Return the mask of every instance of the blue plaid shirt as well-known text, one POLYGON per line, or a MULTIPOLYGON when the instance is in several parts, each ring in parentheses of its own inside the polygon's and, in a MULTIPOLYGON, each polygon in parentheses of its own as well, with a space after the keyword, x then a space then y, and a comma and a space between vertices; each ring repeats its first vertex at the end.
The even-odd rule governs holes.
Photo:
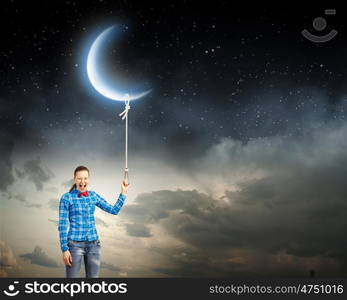
POLYGON ((89 196, 78 197, 79 191, 75 189, 70 192, 64 194, 60 199, 59 212, 59 222, 58 229, 59 231, 60 245, 62 252, 69 250, 68 244, 68 240, 81 241, 91 241, 99 239, 95 225, 95 221, 94 217, 95 205, 107 212, 113 214, 118 214, 125 201, 125 195, 120 194, 117 201, 113 206, 110 204, 103 198, 94 191, 88 191, 89 196), (68 220, 69 222, 69 232, 68 229, 68 220))

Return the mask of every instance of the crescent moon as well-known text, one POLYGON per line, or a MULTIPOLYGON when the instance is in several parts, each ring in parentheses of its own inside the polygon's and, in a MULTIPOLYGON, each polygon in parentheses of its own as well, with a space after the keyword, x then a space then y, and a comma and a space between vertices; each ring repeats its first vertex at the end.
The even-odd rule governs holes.
POLYGON ((117 25, 113 25, 105 30, 96 38, 91 47, 88 54, 87 61, 87 73, 90 81, 93 86, 99 93, 108 98, 114 100, 120 101, 124 101, 128 96, 130 100, 138 99, 148 94, 152 90, 149 90, 137 93, 126 93, 119 91, 107 84, 101 73, 98 68, 98 57, 101 50, 102 46, 109 35, 113 32, 117 25))

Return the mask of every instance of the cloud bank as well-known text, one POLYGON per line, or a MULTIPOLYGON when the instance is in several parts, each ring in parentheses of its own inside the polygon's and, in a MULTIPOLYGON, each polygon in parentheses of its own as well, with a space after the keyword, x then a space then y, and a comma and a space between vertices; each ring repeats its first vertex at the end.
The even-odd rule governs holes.
POLYGON ((154 269, 168 275, 192 275, 197 274, 216 275, 281 273, 285 275, 308 275, 310 269, 317 269, 324 274, 346 275, 347 243, 344 238, 347 227, 347 220, 344 213, 347 209, 347 193, 345 187, 345 180, 347 173, 347 128, 346 124, 335 122, 299 137, 276 137, 256 139, 245 144, 229 139, 224 139, 208 151, 205 156, 191 162, 190 168, 204 193, 197 190, 163 190, 139 195, 135 200, 133 205, 128 205, 121 211, 127 221, 126 229, 128 235, 150 239, 153 234, 152 229, 158 226, 169 235, 182 242, 185 246, 176 253, 173 249, 159 250, 165 254, 169 265, 172 257, 176 257, 173 269, 163 267, 154 269), (219 197, 209 186, 214 186, 213 181, 219 182, 219 197))

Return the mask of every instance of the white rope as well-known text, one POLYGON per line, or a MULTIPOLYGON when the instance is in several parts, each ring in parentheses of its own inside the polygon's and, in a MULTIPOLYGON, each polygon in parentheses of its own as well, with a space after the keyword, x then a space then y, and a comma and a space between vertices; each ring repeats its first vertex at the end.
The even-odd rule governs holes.
POLYGON ((128 112, 130 109, 129 101, 131 100, 125 100, 125 108, 123 112, 118 115, 121 116, 122 116, 122 120, 125 120, 123 119, 127 118, 128 112))
POLYGON ((127 180, 128 172, 128 113, 130 109, 130 104, 129 106, 130 100, 130 96, 127 94, 126 93, 125 100, 125 108, 123 112, 118 115, 122 118, 123 121, 125 118, 125 177, 127 180))

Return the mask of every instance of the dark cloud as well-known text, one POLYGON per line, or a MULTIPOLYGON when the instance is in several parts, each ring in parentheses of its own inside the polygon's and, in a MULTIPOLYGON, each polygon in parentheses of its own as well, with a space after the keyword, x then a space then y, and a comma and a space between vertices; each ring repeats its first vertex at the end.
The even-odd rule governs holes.
POLYGON ((0 171, 1 169, 0 176, 0 190, 5 191, 6 191, 9 186, 14 182, 13 170, 11 157, 14 146, 13 138, 8 134, 3 132, 0 132, 0 141, 1 139, 0 148, 0 171))
POLYGON ((132 221, 137 226, 132 226, 138 231, 148 232, 148 228, 144 227, 148 224, 154 224, 162 220, 170 218, 174 212, 186 213, 190 215, 198 214, 200 210, 209 209, 215 206, 213 199, 206 195, 195 190, 193 191, 184 191, 180 190, 174 191, 163 190, 139 195, 135 200, 133 205, 128 205, 123 208, 122 213, 127 219, 132 221))
MULTIPOLYGON (((184 248, 173 251, 169 249, 155 249, 162 254, 170 266, 163 266, 153 270, 171 276, 236 276, 259 275, 307 276, 311 267, 316 268, 323 274, 327 275, 337 274, 342 275, 346 274, 345 263, 347 245, 343 238, 344 233, 347 225, 342 213, 338 216, 328 213, 322 214, 324 206, 323 202, 309 203, 304 199, 296 195, 296 199, 290 201, 277 199, 278 203, 269 204, 273 190, 269 191, 267 183, 263 179, 256 182, 249 182, 240 192, 226 192, 227 202, 221 202, 195 191, 161 191, 139 196, 136 201, 139 210, 143 209, 145 217, 140 217, 124 207, 123 213, 127 219, 138 222, 137 226, 141 231, 141 221, 143 230, 147 230, 148 224, 161 226, 170 235, 187 244, 184 248), (167 217, 160 213, 155 215, 158 208, 167 210, 167 217), (313 217, 316 211, 320 212, 317 217, 325 220, 319 221, 313 217), (147 214, 151 209, 154 214, 147 214), (333 266, 333 270, 329 269, 329 265, 333 266)), ((345 212, 345 204, 341 205, 341 200, 335 203, 345 212)))
POLYGON ((331 258, 319 257, 306 258, 290 255, 284 252, 273 254, 265 251, 244 249, 237 248, 218 255, 202 249, 180 246, 181 247, 160 248, 152 247, 147 250, 161 258, 161 266, 153 268, 152 271, 171 277, 244 277, 244 278, 269 276, 282 277, 309 277, 312 270, 319 276, 336 276, 336 270, 339 270, 339 266, 335 260, 331 258))
POLYGON ((115 266, 112 264, 107 263, 103 262, 101 262, 100 268, 108 269, 109 270, 118 272, 119 270, 120 272, 120 268, 115 266))
POLYGON ((43 184, 48 181, 52 178, 54 177, 54 175, 51 170, 50 170, 45 166, 41 166, 41 161, 40 157, 37 157, 36 159, 28 161, 24 164, 24 170, 25 176, 27 176, 29 180, 33 182, 35 185, 37 190, 40 191, 43 189, 43 184))
POLYGON ((31 202, 27 200, 25 196, 21 194, 17 194, 13 195, 12 193, 7 193, 7 197, 10 201, 10 199, 14 199, 22 203, 23 203, 24 206, 31 208, 38 208, 42 207, 42 205, 37 203, 31 203, 31 202))
POLYGON ((25 173, 16 168, 15 169, 16 176, 20 179, 23 179, 25 177, 25 173))
POLYGON ((36 246, 32 253, 21 254, 20 257, 25 258, 23 259, 29 260, 32 264, 36 264, 41 266, 50 267, 58 267, 58 264, 52 259, 48 257, 46 253, 44 253, 41 247, 37 246, 36 246))
POLYGON ((150 229, 142 224, 136 223, 132 224, 126 224, 126 232, 127 230, 128 235, 138 237, 148 237, 152 236, 150 233, 150 229))
MULTIPOLYGON (((207 252, 187 247, 159 248, 151 247, 150 251, 163 257, 168 263, 164 266, 153 268, 152 271, 171 277, 217 277, 240 276, 247 274, 242 269, 241 263, 238 263, 229 261, 224 257, 219 258, 211 255, 207 252)), ((251 273, 248 271, 247 276, 251 273)))
MULTIPOLYGON (((137 229, 133 231, 126 227, 128 235, 141 236, 141 231, 151 235, 148 225, 158 225, 164 228, 167 233, 210 257, 226 256, 237 249, 252 253, 252 264, 260 265, 261 258, 254 253, 263 253, 276 266, 276 257, 282 253, 289 261, 287 266, 279 266, 276 271, 290 269, 291 274, 304 274, 303 266, 310 266, 304 263, 316 258, 315 266, 325 270, 329 264, 336 264, 336 274, 347 275, 347 243, 344 237, 347 227, 347 220, 344 214, 347 209, 345 182, 347 171, 347 134, 346 125, 335 123, 313 131, 310 135, 294 138, 286 138, 258 139, 245 144, 226 139, 212 149, 205 157, 195 162, 195 172, 209 170, 209 177, 223 177, 224 182, 232 182, 236 178, 235 188, 230 191, 226 185, 224 195, 219 199, 197 191, 171 191, 165 190, 138 195, 133 204, 123 207, 122 214, 137 229)), ((192 264, 198 269, 204 268, 202 261, 192 264)), ((161 269, 165 274, 170 274, 170 270, 161 269)))
POLYGON ((13 198, 23 203, 25 203, 28 201, 26 200, 24 195, 20 194, 15 195, 9 194, 9 199, 12 199, 13 198))

